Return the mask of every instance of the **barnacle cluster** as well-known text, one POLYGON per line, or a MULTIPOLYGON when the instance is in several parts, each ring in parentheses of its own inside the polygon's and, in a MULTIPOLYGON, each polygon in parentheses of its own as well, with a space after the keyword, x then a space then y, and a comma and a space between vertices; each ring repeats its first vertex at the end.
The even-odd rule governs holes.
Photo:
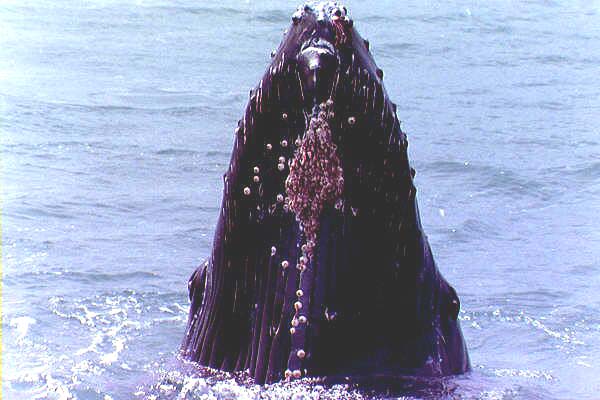
POLYGON ((331 21, 332 26, 335 32, 335 42, 336 46, 346 45, 351 43, 351 31, 353 24, 353 20, 349 17, 346 6, 336 1, 311 0, 299 7, 297 11, 293 14, 292 19, 295 24, 299 23, 306 13, 312 13, 316 15, 317 21, 322 22, 327 20, 331 21))
MULTIPOLYGON (((340 159, 336 151, 337 147, 332 141, 332 134, 329 122, 334 116, 332 99, 322 103, 310 118, 307 129, 302 138, 290 166, 290 171, 285 183, 290 210, 294 212, 304 231, 307 243, 316 244, 316 238, 319 227, 319 218, 324 208, 328 205, 334 205, 342 196, 344 185, 343 171, 340 159)), ((307 250, 307 256, 312 257, 312 245, 307 250)))

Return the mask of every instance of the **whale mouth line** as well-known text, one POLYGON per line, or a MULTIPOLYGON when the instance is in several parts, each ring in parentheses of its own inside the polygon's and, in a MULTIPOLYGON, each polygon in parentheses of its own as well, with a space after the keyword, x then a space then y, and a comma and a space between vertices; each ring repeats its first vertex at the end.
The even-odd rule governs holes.
POLYGON ((303 55, 310 53, 316 53, 320 55, 335 55, 334 51, 327 47, 317 46, 309 46, 304 49, 299 53, 303 55))

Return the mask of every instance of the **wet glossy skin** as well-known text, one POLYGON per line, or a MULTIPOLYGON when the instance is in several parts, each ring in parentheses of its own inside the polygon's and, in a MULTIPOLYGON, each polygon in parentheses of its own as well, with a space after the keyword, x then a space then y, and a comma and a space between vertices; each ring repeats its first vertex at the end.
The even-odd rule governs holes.
POLYGON ((460 373, 469 369, 469 361, 457 318, 460 305, 454 289, 440 275, 420 223, 412 171, 407 158, 407 141, 382 84, 382 73, 375 64, 364 41, 344 14, 333 10, 325 15, 308 9, 296 15, 269 68, 252 94, 244 117, 238 125, 230 166, 224 177, 223 203, 210 259, 190 278, 191 309, 187 332, 181 349, 184 356, 206 365, 227 370, 247 370, 258 383, 309 376, 323 376, 332 381, 347 377, 372 379, 410 374, 435 376, 460 373))

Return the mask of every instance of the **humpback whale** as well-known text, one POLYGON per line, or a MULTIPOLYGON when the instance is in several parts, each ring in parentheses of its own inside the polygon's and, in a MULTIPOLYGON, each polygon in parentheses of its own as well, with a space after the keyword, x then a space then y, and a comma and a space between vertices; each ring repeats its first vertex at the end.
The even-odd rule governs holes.
POLYGON ((245 112, 234 131, 234 144, 229 166, 223 177, 223 197, 210 258, 193 272, 188 284, 191 306, 181 350, 182 357, 224 371, 246 371, 258 384, 308 377, 373 379, 408 375, 439 376, 463 373, 471 367, 458 318, 460 304, 455 289, 440 275, 421 225, 413 180, 415 172, 407 157, 407 139, 383 84, 383 73, 375 63, 367 42, 356 30, 346 8, 338 2, 307 2, 293 14, 291 24, 260 82, 251 91, 245 112))

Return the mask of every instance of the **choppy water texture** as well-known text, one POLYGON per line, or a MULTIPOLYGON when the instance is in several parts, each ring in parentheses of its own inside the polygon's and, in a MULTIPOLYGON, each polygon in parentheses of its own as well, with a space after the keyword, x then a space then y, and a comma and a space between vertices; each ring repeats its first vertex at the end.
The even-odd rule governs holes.
MULTIPOLYGON (((301 384, 248 387, 229 377, 200 378, 174 361, 184 330, 188 307, 186 283, 191 271, 208 255, 221 197, 221 176, 227 165, 237 119, 241 116, 251 86, 259 80, 296 3, 240 1, 82 1, 0 1, 0 136, 4 287, 2 330, 4 398, 113 399, 150 398, 305 398, 359 396, 357 392, 301 384)), ((472 374, 434 382, 406 384, 408 398, 513 399, 597 399, 600 388, 600 78, 600 1, 387 1, 367 5, 356 0, 346 2, 360 32, 371 41, 373 55, 384 70, 386 85, 410 140, 410 155, 417 174, 421 215, 440 268, 461 296, 463 309, 460 314, 473 365, 472 374)))

